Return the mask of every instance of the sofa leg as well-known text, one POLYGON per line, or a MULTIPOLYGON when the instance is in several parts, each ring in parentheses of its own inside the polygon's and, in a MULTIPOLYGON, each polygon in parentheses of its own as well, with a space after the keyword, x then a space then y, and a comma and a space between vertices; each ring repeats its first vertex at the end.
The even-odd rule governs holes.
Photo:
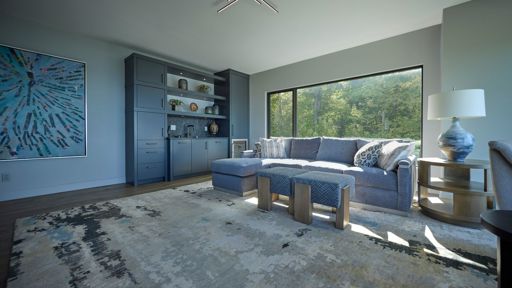
POLYGON ((266 177, 264 177, 258 176, 258 208, 263 210, 270 211, 271 211, 272 205, 272 197, 270 191, 270 179, 266 177))
POLYGON ((349 202, 350 190, 350 186, 347 186, 342 189, 341 198, 341 202, 342 202, 340 207, 336 209, 336 220, 335 227, 343 230, 349 222, 349 202))
POLYGON ((305 224, 312 224, 312 212, 311 191, 311 187, 308 185, 299 183, 295 183, 294 196, 294 219, 305 224))

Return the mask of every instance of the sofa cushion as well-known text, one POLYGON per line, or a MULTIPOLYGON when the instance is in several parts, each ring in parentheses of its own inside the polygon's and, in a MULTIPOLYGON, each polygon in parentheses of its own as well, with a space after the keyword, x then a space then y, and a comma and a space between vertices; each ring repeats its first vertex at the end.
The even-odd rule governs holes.
POLYGON ((299 159, 304 159, 315 160, 316 158, 321 141, 321 138, 317 137, 312 138, 293 138, 291 144, 291 149, 290 158, 299 159))
POLYGON ((354 176, 356 180, 356 186, 359 185, 378 188, 389 190, 397 190, 397 175, 395 171, 386 171, 380 168, 376 167, 350 167, 344 170, 344 174, 354 176))
POLYGON ((354 156, 357 151, 357 141, 355 140, 344 139, 338 138, 322 137, 318 152, 315 160, 324 161, 330 161, 344 163, 353 164, 354 156))
POLYGON ((230 175, 235 175, 241 177, 251 176, 256 174, 257 170, 261 169, 262 165, 262 160, 258 158, 229 158, 227 159, 220 159, 212 161, 211 168, 212 172, 230 175))
POLYGON ((371 140, 361 139, 357 139, 356 141, 357 145, 356 145, 357 150, 361 149, 362 147, 371 142, 371 140))
POLYGON ((354 157, 354 165, 360 167, 371 167, 375 165, 377 163, 379 155, 383 145, 381 142, 377 141, 373 141, 365 145, 357 151, 354 157))
POLYGON ((350 166, 346 164, 339 163, 326 161, 313 161, 315 162, 310 162, 304 165, 303 168, 307 170, 314 171, 328 172, 335 173, 344 173, 342 172, 350 167, 350 166))
POLYGON ((280 167, 303 168, 303 166, 309 163, 309 161, 308 160, 300 159, 283 159, 269 158, 267 159, 261 159, 263 168, 280 167))

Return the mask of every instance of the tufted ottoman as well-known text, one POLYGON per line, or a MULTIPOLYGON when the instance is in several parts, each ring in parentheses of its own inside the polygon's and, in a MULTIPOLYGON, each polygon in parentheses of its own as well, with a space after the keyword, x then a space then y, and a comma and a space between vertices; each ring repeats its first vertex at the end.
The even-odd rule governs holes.
POLYGON ((215 189, 241 196, 247 195, 256 189, 256 173, 262 166, 261 160, 257 158, 231 158, 227 159, 214 160, 211 165, 212 175, 212 183, 215 189))
POLYGON ((289 203, 288 210, 290 214, 293 214, 293 196, 292 177, 301 174, 308 172, 302 169, 285 167, 275 167, 258 171, 258 208, 265 210, 270 211, 272 206, 272 201, 279 197, 273 197, 273 195, 284 195, 289 197, 289 203))
POLYGON ((355 190, 355 179, 353 176, 334 173, 312 171, 292 177, 294 188, 294 204, 295 208, 294 215, 294 219, 305 224, 311 224, 312 220, 312 213, 313 203, 321 204, 330 207, 335 208, 336 218, 336 228, 343 230, 349 221, 349 197, 351 190, 355 190))

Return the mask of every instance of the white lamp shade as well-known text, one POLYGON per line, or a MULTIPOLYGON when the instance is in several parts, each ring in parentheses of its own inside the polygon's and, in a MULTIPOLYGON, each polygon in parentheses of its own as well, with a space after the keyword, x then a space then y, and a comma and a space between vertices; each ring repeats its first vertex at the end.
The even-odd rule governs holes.
POLYGON ((460 118, 467 118, 486 117, 484 89, 466 89, 464 90, 457 90, 441 93, 430 95, 428 98, 428 120, 436 120, 455 117, 460 118))

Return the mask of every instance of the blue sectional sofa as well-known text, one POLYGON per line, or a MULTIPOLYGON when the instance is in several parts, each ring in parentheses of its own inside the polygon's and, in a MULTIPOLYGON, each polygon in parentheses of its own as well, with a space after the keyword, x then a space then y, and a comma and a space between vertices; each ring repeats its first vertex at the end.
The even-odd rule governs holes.
MULTIPOLYGON (((405 159, 399 161, 397 168, 391 171, 387 171, 378 167, 357 167, 353 165, 354 157, 357 151, 370 140, 324 137, 317 137, 313 138, 283 138, 286 156, 282 158, 260 158, 258 149, 244 152, 244 157, 261 159, 261 169, 273 167, 291 167, 314 171, 320 171, 340 173, 354 176, 356 181, 354 193, 350 197, 351 203, 359 203, 364 205, 396 210, 406 212, 410 210, 414 189, 416 156, 412 155, 405 159)), ((250 182, 246 178, 255 176, 244 173, 245 183, 250 182)), ((212 165, 214 183, 216 178, 220 178, 222 174, 215 177, 215 169, 212 165)), ((387 142, 392 140, 381 140, 387 142)))

